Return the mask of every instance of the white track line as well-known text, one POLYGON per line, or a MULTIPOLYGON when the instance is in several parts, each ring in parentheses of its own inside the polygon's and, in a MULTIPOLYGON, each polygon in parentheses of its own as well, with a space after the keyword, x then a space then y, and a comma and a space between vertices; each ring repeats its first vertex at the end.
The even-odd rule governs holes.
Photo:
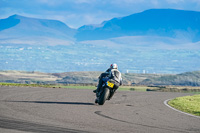
POLYGON ((200 118, 200 116, 196 116, 185 112, 183 112, 172 107, 168 104, 168 101, 172 100, 173 99, 170 99, 166 100, 165 99, 164 103, 166 106, 174 110, 183 114, 185 114, 193 117, 200 118))

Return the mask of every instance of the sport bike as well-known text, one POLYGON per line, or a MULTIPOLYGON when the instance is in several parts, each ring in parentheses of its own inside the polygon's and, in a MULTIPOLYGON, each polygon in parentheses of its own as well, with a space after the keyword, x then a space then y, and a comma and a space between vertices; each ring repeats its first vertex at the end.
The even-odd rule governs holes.
POLYGON ((97 104, 102 105, 104 104, 106 100, 110 100, 114 94, 118 87, 108 79, 104 79, 106 80, 104 81, 100 90, 98 94, 96 95, 98 95, 96 101, 95 99, 95 103, 99 103, 97 104))

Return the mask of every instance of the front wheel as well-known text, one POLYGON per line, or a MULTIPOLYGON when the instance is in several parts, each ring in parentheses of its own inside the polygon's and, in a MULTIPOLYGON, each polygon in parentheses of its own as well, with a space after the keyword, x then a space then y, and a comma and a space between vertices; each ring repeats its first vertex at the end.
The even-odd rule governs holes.
POLYGON ((99 105, 103 105, 108 97, 110 92, 109 93, 109 89, 106 87, 105 87, 103 92, 102 93, 99 97, 99 102, 98 100, 99 105))

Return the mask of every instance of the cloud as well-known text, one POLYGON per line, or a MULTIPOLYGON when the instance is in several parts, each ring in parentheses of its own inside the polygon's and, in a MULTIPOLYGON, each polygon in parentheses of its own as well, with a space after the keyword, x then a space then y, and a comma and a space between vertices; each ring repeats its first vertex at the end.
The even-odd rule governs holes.
POLYGON ((166 0, 167 3, 172 4, 177 4, 181 2, 182 3, 185 1, 183 0, 166 0))
POLYGON ((77 4, 87 3, 90 4, 95 2, 97 0, 74 0, 73 2, 77 4))
POLYGON ((113 4, 117 3, 118 4, 123 4, 121 3, 126 4, 131 4, 144 3, 146 1, 144 0, 117 0, 113 1, 109 1, 113 4))
POLYGON ((53 7, 52 6, 54 7, 59 6, 65 3, 65 1, 61 0, 36 0, 37 2, 37 3, 49 6, 53 7))

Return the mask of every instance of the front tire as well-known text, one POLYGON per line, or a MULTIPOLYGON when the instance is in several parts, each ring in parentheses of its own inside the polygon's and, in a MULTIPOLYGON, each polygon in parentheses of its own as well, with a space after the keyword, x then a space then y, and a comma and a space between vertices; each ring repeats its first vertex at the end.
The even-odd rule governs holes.
POLYGON ((109 93, 109 89, 108 88, 104 88, 104 90, 100 96, 99 97, 99 102, 98 100, 99 105, 103 105, 108 97, 110 92, 109 93))

